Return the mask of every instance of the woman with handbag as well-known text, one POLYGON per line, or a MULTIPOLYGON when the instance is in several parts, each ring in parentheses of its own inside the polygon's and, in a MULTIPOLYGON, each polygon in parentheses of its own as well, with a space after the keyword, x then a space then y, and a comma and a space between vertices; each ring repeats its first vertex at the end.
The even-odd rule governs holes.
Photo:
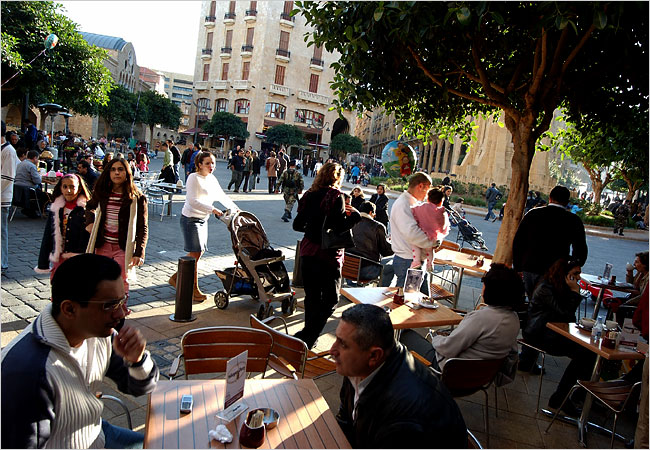
POLYGON ((319 170, 311 187, 299 201, 297 216, 293 223, 294 230, 305 233, 300 246, 301 265, 305 294, 305 327, 295 335, 306 343, 308 347, 312 348, 337 304, 341 285, 341 271, 344 248, 354 246, 351 229, 361 218, 359 212, 351 206, 345 204, 343 195, 340 190, 345 171, 338 163, 327 163, 319 170))
POLYGON ((123 158, 111 160, 97 180, 90 200, 86 205, 86 229, 91 233, 86 252, 99 254, 110 257, 120 264, 124 281, 125 290, 128 294, 129 280, 133 281, 135 277, 135 268, 143 265, 145 256, 145 250, 148 238, 148 216, 147 199, 134 183, 130 166, 123 158))

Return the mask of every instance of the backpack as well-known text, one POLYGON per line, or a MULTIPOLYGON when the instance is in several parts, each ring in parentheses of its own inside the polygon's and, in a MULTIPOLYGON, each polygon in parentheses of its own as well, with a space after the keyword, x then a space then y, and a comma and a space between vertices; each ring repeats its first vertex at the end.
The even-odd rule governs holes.
POLYGON ((283 183, 283 187, 285 188, 294 189, 296 188, 295 175, 296 171, 290 169, 287 173, 287 177, 285 181, 283 183))

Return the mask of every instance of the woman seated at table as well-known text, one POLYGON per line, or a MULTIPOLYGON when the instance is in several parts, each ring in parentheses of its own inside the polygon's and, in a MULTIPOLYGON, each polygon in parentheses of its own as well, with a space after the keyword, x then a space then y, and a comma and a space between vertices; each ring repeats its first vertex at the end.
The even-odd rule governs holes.
POLYGON ((622 303, 617 309, 616 305, 618 302, 610 301, 611 308, 616 314, 616 319, 621 326, 626 318, 631 318, 639 303, 641 294, 648 285, 649 271, 649 251, 636 253, 633 266, 628 265, 626 269, 626 282, 633 284, 636 292, 632 292, 622 299, 615 299, 622 303), (636 269, 636 274, 633 273, 636 269))
MULTIPOLYGON (((582 300, 578 283, 581 271, 581 267, 577 261, 568 261, 564 259, 559 259, 551 266, 535 289, 529 305, 527 326, 523 331, 523 336, 526 342, 545 351, 554 356, 565 356, 572 358, 561 379, 555 392, 549 399, 549 408, 558 408, 566 395, 577 380, 589 380, 594 366, 596 354, 546 327, 547 323, 552 322, 576 323, 576 311, 582 300)), ((577 416, 580 412, 570 399, 563 406, 563 411, 569 415, 577 416)))
POLYGON ((512 269, 502 264, 493 263, 490 269, 482 279, 483 285, 482 294, 485 306, 467 314, 457 328, 448 336, 434 335, 431 345, 415 331, 407 330, 402 333, 400 340, 408 348, 415 351, 431 362, 434 369, 442 369, 449 358, 497 359, 508 357, 508 376, 513 377, 518 354, 517 339, 520 327, 519 317, 516 313, 524 299, 524 287, 520 276, 512 269))

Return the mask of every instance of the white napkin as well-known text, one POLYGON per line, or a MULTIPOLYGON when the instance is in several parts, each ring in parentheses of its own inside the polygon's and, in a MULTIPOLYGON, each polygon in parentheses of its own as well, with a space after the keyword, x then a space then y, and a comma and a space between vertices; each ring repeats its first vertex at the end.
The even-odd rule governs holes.
POLYGON ((222 443, 228 443, 232 442, 233 436, 230 432, 225 425, 221 424, 217 425, 215 430, 209 430, 209 437, 222 443))

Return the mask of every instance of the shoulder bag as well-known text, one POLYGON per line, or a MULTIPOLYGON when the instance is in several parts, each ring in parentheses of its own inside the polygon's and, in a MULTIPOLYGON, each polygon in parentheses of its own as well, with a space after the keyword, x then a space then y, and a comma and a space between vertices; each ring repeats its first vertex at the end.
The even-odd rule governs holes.
POLYGON ((354 247, 354 242, 351 229, 343 231, 337 231, 327 224, 328 220, 328 216, 326 216, 323 222, 322 231, 321 243, 320 247, 323 249, 337 249, 354 247))

